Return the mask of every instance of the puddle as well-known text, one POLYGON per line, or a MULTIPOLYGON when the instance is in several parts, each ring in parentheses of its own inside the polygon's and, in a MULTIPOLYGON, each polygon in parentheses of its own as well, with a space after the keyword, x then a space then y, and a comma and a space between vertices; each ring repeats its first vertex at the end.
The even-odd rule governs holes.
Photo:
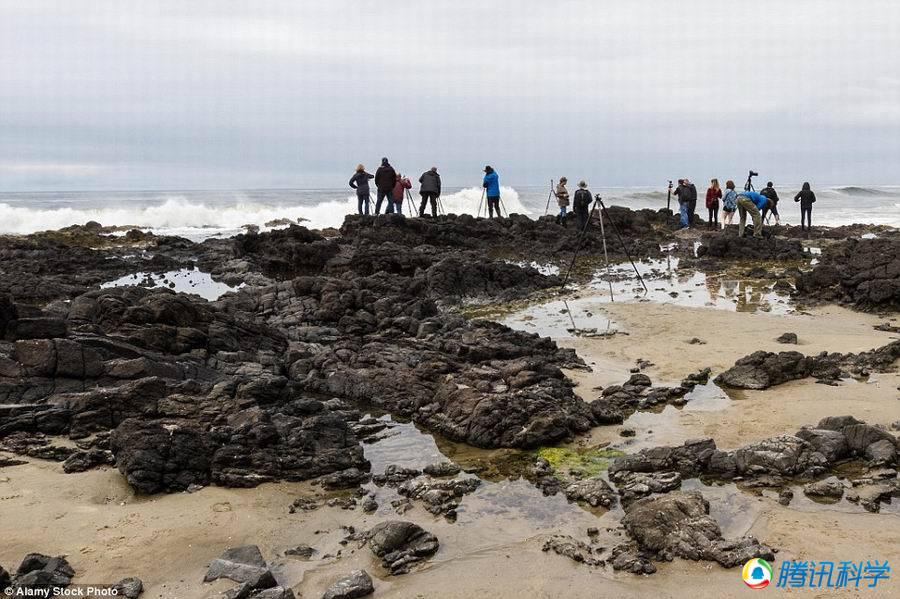
POLYGON ((588 287, 598 292, 594 299, 602 303, 644 301, 690 307, 706 307, 741 312, 764 312, 783 314, 791 312, 793 308, 789 295, 772 289, 775 280, 750 280, 725 273, 705 273, 692 268, 682 271, 678 269, 679 258, 671 258, 642 261, 634 264, 649 290, 645 292, 630 263, 611 265, 609 271, 605 268, 597 270, 588 287))
POLYGON ((164 287, 169 288, 177 292, 197 295, 209 301, 215 301, 226 293, 239 289, 242 285, 235 287, 213 280, 210 274, 201 271, 195 267, 194 269, 182 269, 160 273, 138 272, 100 285, 100 289, 128 286, 139 286, 149 289, 164 287))
MULTIPOLYGON (((463 497, 458 509, 456 526, 468 529, 466 534, 484 536, 478 540, 489 545, 516 541, 536 531, 558 531, 561 526, 570 527, 575 526, 581 531, 590 526, 598 526, 598 516, 585 506, 569 502, 562 493, 548 497, 519 474, 526 465, 534 461, 534 453, 509 449, 483 450, 440 439, 419 429, 412 423, 396 422, 386 415, 378 419, 392 423, 390 434, 373 443, 363 444, 365 456, 372 464, 372 473, 380 473, 390 464, 420 469, 429 464, 444 461, 453 461, 462 467, 464 472, 457 476, 478 478, 482 483, 476 491, 463 497), (480 474, 465 474, 475 469, 480 474), (486 534, 481 528, 491 531, 486 534)), ((365 488, 376 493, 377 514, 396 517, 391 501, 400 497, 394 489, 369 483, 365 488)))
POLYGON ((591 307, 597 305, 596 297, 590 296, 582 298, 561 299, 527 307, 523 310, 500 319, 499 322, 513 329, 534 333, 555 339, 583 336, 602 336, 616 333, 618 328, 614 321, 591 307))
POLYGON ((560 275, 560 268, 558 265, 546 263, 539 263, 535 261, 527 262, 529 261, 514 261, 508 260, 505 262, 521 267, 530 267, 535 269, 541 274, 548 276, 556 275, 560 275))

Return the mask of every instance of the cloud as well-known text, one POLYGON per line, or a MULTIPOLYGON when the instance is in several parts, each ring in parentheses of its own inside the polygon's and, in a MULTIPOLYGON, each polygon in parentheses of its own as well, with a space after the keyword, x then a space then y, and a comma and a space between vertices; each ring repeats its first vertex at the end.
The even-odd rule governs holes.
MULTIPOLYGON (((424 2, 407 0, 303 2, 83 0, 33 0, 0 4, 0 163, 99 164, 91 174, 58 171, 55 185, 105 187, 342 186, 346 169, 387 153, 412 169, 439 162, 448 184, 468 182, 474 164, 496 162, 517 184, 542 183, 546 170, 602 168, 615 184, 639 184, 669 176, 672 170, 698 173, 746 166, 747 161, 816 176, 885 183, 900 153, 900 94, 897 83, 900 54, 890 51, 900 19, 900 5, 887 1, 799 0, 746 2, 645 0, 638 2, 499 0, 492 2, 424 2)), ((48 184, 43 172, 0 172, 0 188, 48 184)))

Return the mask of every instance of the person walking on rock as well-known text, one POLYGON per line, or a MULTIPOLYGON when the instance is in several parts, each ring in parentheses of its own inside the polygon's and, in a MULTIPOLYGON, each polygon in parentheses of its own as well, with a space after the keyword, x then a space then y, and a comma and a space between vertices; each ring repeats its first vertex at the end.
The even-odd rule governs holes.
POLYGON ((711 184, 706 193, 705 203, 708 210, 708 229, 718 229, 719 227, 718 217, 719 205, 719 201, 722 197, 722 192, 717 178, 712 178, 711 184))
POLYGON ((358 163, 355 174, 351 178, 349 183, 350 187, 356 190, 358 202, 358 213, 368 215, 370 206, 370 197, 369 180, 374 178, 374 175, 366 173, 364 165, 358 163))
POLYGON ((487 206, 490 218, 494 218, 494 212, 496 211, 497 217, 501 218, 500 205, 500 193, 499 176, 492 167, 488 165, 484 170, 485 175, 483 181, 483 186, 486 190, 487 206))
POLYGON ((573 209, 577 218, 579 232, 585 231, 589 221, 589 210, 592 199, 590 191, 587 188, 587 183, 582 179, 578 184, 578 189, 575 191, 573 199, 573 209))
POLYGON ((795 197, 794 201, 800 203, 801 215, 801 230, 805 230, 809 231, 811 228, 811 216, 812 204, 816 202, 816 198, 815 194, 811 189, 810 182, 804 182, 802 189, 795 197), (804 228, 804 222, 806 223, 804 228))
POLYGON ((412 187, 411 181, 407 178, 398 173, 396 179, 394 187, 392 191, 392 197, 396 211, 396 213, 401 214, 403 213, 402 209, 404 197, 407 189, 412 187))
POLYGON ((726 183, 726 191, 724 195, 722 208, 723 212, 723 229, 732 224, 734 214, 737 208, 737 194, 735 190, 735 184, 733 180, 728 180, 726 183))
POLYGON ((383 200, 387 199, 386 213, 394 213, 392 193, 396 182, 396 172, 386 157, 382 159, 381 165, 376 171, 374 178, 377 191, 377 197, 375 209, 375 215, 379 215, 383 200))
POLYGON ((566 226, 566 220, 567 208, 570 202, 569 194, 566 187, 567 181, 567 177, 561 177, 557 186, 555 193, 559 209, 559 213, 556 219, 556 223, 566 226))
POLYGON ((765 188, 760 191, 761 194, 770 200, 770 206, 763 210, 762 215, 762 220, 765 222, 768 213, 770 210, 774 217, 776 226, 780 224, 780 217, 777 209, 777 205, 779 198, 777 193, 773 186, 773 184, 770 180, 765 188))
POLYGON ((737 197, 737 205, 739 213, 739 237, 743 237, 744 233, 747 214, 751 215, 754 225, 754 237, 762 238, 762 225, 761 212, 770 202, 770 200, 758 192, 752 191, 741 191, 737 197))
POLYGON ((419 177, 421 202, 419 209, 419 217, 424 216, 424 212, 426 207, 426 203, 430 201, 432 217, 437 218, 437 198, 439 198, 441 193, 441 179, 436 166, 431 168, 419 177))

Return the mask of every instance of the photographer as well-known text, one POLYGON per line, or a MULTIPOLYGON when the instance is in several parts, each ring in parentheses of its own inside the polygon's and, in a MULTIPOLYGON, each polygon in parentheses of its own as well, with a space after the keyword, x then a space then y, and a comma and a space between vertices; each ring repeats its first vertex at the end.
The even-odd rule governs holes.
POLYGON ((762 238, 762 224, 761 211, 770 205, 770 200, 766 197, 759 193, 754 191, 741 191, 737 197, 737 206, 739 213, 739 229, 738 236, 743 238, 747 214, 751 215, 754 225, 754 237, 762 238))
POLYGON ((674 193, 678 198, 681 222, 681 228, 689 228, 693 214, 692 209, 696 204, 696 189, 694 185, 690 183, 688 179, 678 179, 678 186, 674 193))
POLYGON ((497 218, 501 218, 500 205, 500 189, 498 173, 490 166, 486 166, 484 170, 485 174, 483 181, 483 186, 486 190, 487 202, 490 218, 494 218, 494 213, 496 210, 497 218))
POLYGON ((765 188, 760 191, 761 194, 770 200, 770 207, 763 209, 762 215, 762 219, 765 223, 768 212, 770 211, 774 217, 776 226, 780 224, 780 217, 777 209, 777 205, 779 198, 777 193, 773 186, 773 184, 770 180, 765 188))
POLYGON ((592 199, 590 191, 587 188, 587 183, 582 179, 578 184, 578 189, 575 191, 573 199, 573 209, 576 215, 578 224, 578 232, 584 231, 587 227, 589 219, 589 210, 592 199))

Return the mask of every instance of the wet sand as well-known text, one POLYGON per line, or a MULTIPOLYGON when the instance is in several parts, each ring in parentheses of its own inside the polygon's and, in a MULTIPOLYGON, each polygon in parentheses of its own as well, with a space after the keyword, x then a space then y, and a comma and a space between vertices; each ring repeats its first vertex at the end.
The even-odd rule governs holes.
MULTIPOLYGON (((66 475, 58 464, 29 459, 29 464, 0 469, 0 563, 10 570, 30 551, 68 555, 80 583, 110 583, 134 575, 145 580, 145 597, 212 597, 233 586, 225 580, 207 585, 201 583, 207 564, 228 546, 257 543, 279 577, 303 597, 320 597, 325 588, 352 569, 364 568, 376 577, 376 597, 742 597, 753 593, 741 583, 739 568, 726 570, 713 563, 678 561, 660 564, 655 576, 639 576, 584 566, 540 549, 547 534, 570 534, 587 542, 586 527, 600 527, 600 545, 610 548, 622 538, 615 533, 620 513, 589 511, 558 497, 545 498, 524 480, 491 482, 463 500, 455 525, 415 507, 401 518, 415 521, 440 537, 441 549, 423 569, 401 577, 387 577, 367 548, 339 545, 349 525, 363 530, 382 520, 398 518, 389 505, 390 491, 379 489, 379 511, 372 515, 330 507, 289 515, 287 506, 299 496, 322 493, 307 483, 266 484, 254 489, 205 488, 196 493, 136 498, 114 468, 66 475), (285 550, 303 542, 319 550, 310 562, 283 556, 285 550), (341 558, 321 558, 341 550, 341 558)), ((586 401, 596 398, 595 386, 622 383, 638 357, 655 363, 644 371, 658 384, 676 383, 684 376, 705 366, 717 373, 754 350, 859 351, 882 345, 896 336, 871 329, 884 319, 831 307, 805 315, 779 315, 642 303, 592 305, 588 297, 583 304, 599 320, 610 318, 626 333, 607 338, 562 337, 559 344, 574 348, 595 369, 593 373, 569 372, 586 401), (798 334, 800 346, 784 346, 773 340, 787 330, 798 334), (696 336, 706 344, 687 343, 696 336)), ((712 435, 723 449, 813 424, 826 415, 852 414, 871 423, 889 424, 900 418, 900 376, 892 374, 830 388, 805 379, 761 392, 724 393, 711 387, 697 389, 698 397, 683 409, 667 408, 660 414, 638 413, 626 423, 638 433, 633 439, 619 438, 617 426, 597 428, 579 444, 608 442, 627 451, 712 435)), ((786 508, 769 496, 758 496, 727 485, 702 489, 727 537, 750 533, 781 549, 777 559, 833 560, 900 559, 900 518, 893 506, 876 515, 844 502, 833 506, 813 504, 801 496, 786 508)), ((422 442, 414 429, 386 441, 384 447, 368 449, 375 473, 386 463, 434 461, 441 451, 458 461, 499 455, 444 443, 422 442)), ((897 585, 890 581, 873 590, 843 591, 839 596, 888 597, 897 585)), ((833 596, 829 590, 807 596, 833 596)))

